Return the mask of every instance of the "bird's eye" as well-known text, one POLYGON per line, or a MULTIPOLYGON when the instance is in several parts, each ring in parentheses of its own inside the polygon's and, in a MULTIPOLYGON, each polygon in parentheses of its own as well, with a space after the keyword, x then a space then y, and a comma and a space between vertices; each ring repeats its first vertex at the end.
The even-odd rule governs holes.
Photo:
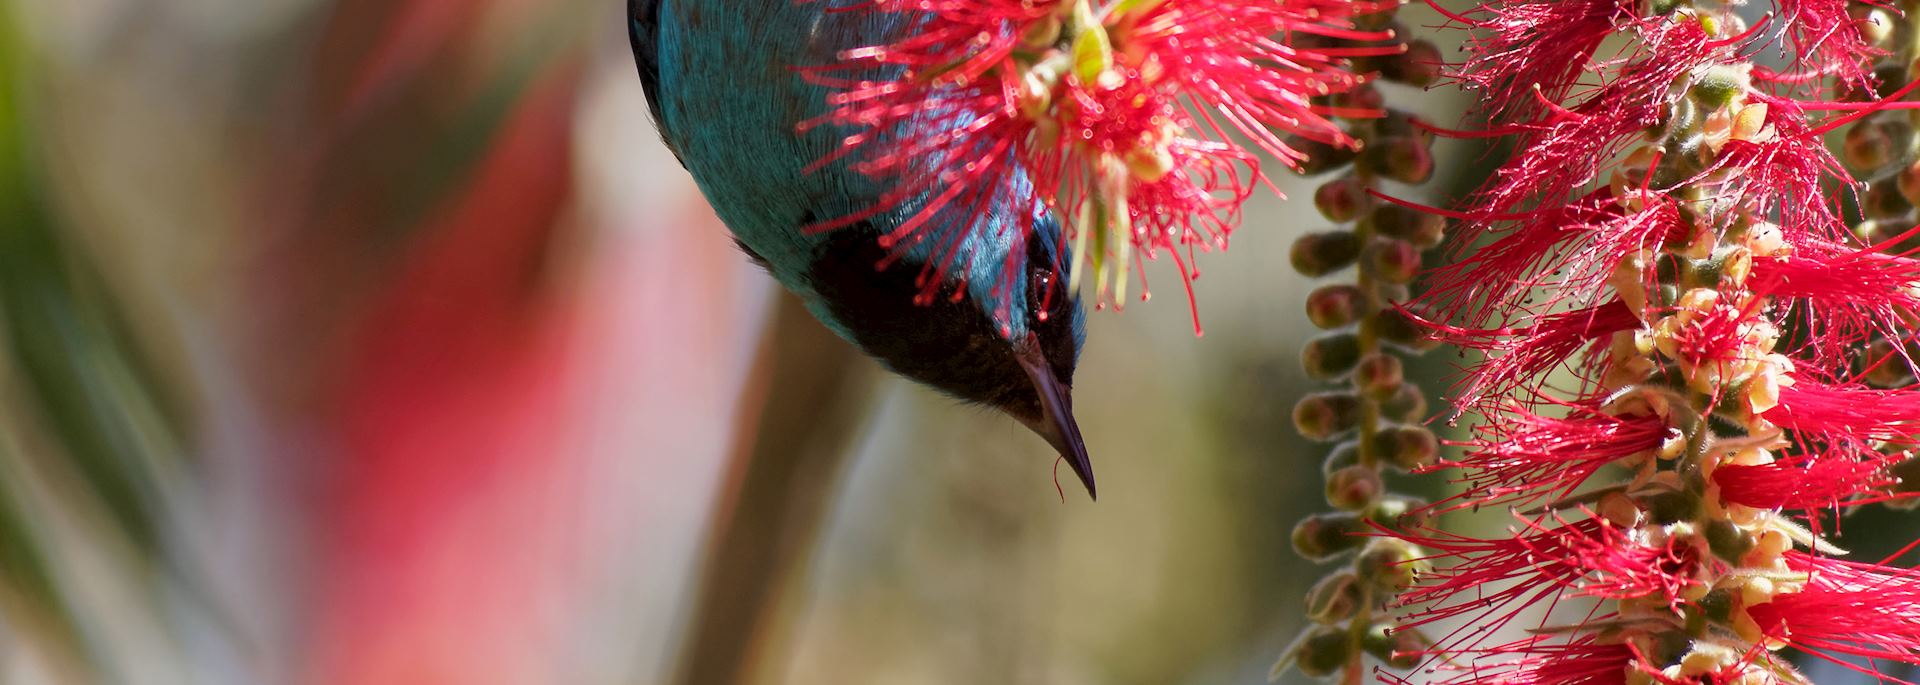
POLYGON ((1029 308, 1032 315, 1038 320, 1044 322, 1063 294, 1054 292, 1055 274, 1050 264, 1039 264, 1030 267, 1029 282, 1029 308))

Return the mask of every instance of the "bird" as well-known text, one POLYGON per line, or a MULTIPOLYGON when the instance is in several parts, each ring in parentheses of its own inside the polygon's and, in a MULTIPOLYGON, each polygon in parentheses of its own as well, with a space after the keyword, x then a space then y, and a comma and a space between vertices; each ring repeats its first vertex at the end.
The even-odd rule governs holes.
POLYGON ((843 163, 825 163, 844 142, 827 127, 800 127, 828 110, 829 88, 801 77, 797 67, 830 63, 844 50, 878 43, 903 28, 901 19, 883 14, 833 11, 831 3, 799 0, 628 0, 631 40, 651 118, 667 146, 691 176, 741 249, 805 305, 821 323, 888 369, 959 400, 992 408, 1013 418, 1047 441, 1096 500, 1094 471, 1072 408, 1072 379, 1085 341, 1085 309, 1069 291, 1071 260, 1061 221, 1040 204, 996 197, 987 212, 972 216, 954 202, 932 219, 960 227, 965 258, 948 265, 928 263, 956 253, 935 249, 933 240, 896 247, 882 238, 914 216, 915 202, 886 203, 890 186, 843 163), (823 222, 852 217, 843 226, 817 231, 823 222), (917 297, 936 290, 952 296, 917 297), (926 285, 929 274, 946 282, 926 285))

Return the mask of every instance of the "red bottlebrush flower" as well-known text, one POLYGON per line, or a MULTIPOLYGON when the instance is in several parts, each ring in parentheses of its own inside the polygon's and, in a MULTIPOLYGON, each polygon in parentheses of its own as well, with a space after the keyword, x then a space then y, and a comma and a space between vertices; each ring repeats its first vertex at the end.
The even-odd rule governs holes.
POLYGON ((1463 445, 1468 449, 1459 460, 1442 462, 1422 472, 1463 468, 1466 491, 1450 499, 1459 503, 1440 507, 1442 511, 1466 507, 1497 506, 1527 507, 1548 499, 1569 496, 1601 468, 1631 456, 1653 452, 1680 434, 1657 415, 1645 414, 1610 416, 1591 406, 1572 406, 1564 418, 1543 417, 1518 407, 1476 428, 1475 439, 1463 445))
MULTIPOLYGON (((1595 597, 1611 599, 1657 598, 1676 603, 1687 588, 1702 584, 1697 574, 1703 560, 1692 536, 1673 536, 1657 541, 1637 539, 1605 520, 1593 517, 1569 523, 1555 515, 1543 522, 1522 518, 1508 537, 1480 539, 1439 531, 1403 534, 1399 537, 1436 553, 1432 558, 1452 560, 1451 566, 1437 569, 1398 599, 1404 605, 1422 607, 1404 619, 1402 626, 1415 627, 1458 617, 1467 620, 1470 630, 1464 637, 1491 632, 1516 619, 1526 607, 1570 597, 1595 597)), ((1442 649, 1457 645, 1458 635, 1436 642, 1442 649)))
POLYGON ((1833 654, 1920 663, 1920 572, 1825 558, 1799 553, 1786 554, 1785 563, 1792 572, 1808 574, 1803 588, 1779 588, 1763 601, 1747 601, 1744 609, 1758 631, 1767 640, 1788 644, 1840 663, 1833 654))
POLYGON ((1912 444, 1920 437, 1920 389, 1874 389, 1844 385, 1830 385, 1797 376, 1791 383, 1779 388, 1779 405, 1766 411, 1764 415, 1767 420, 1783 428, 1813 435, 1859 442, 1880 440, 1912 444))
POLYGON ((1520 214, 1528 207, 1561 207, 1569 204, 1577 188, 1596 180, 1599 171, 1647 129, 1661 123, 1670 102, 1673 83, 1716 56, 1731 59, 1730 48, 1710 40, 1698 24, 1690 22, 1668 22, 1651 29, 1637 58, 1617 67, 1617 77, 1587 93, 1581 101, 1568 107, 1552 105, 1543 122, 1515 125, 1522 148, 1496 173, 1494 181, 1477 196, 1472 213, 1488 221, 1520 214))
MULTIPOLYGON (((1684 226, 1676 203, 1658 196, 1636 198, 1638 209, 1625 209, 1612 189, 1601 188, 1570 204, 1517 215, 1515 224, 1489 231, 1483 225, 1481 235, 1492 231, 1499 239, 1457 257, 1459 261, 1430 273, 1431 290, 1419 300, 1428 309, 1463 312, 1465 326, 1484 327, 1568 305, 1581 306, 1594 305, 1621 262, 1681 236, 1684 226)), ((1463 239, 1455 244, 1463 249, 1479 241, 1463 239)), ((1643 303, 1632 303, 1632 310, 1639 310, 1643 303)))
POLYGON ((1532 121, 1545 110, 1545 102, 1563 102, 1603 40, 1619 31, 1619 21, 1632 18, 1633 0, 1532 0, 1518 2, 1484 3, 1465 14, 1450 14, 1437 2, 1428 3, 1463 27, 1477 31, 1466 47, 1468 60, 1450 71, 1449 76, 1481 94, 1480 102, 1491 118, 1523 122, 1532 121), (1536 87, 1544 89, 1538 98, 1531 91, 1536 87))
MULTIPOLYGON (((1426 681, 1443 685, 1626 685, 1629 670, 1627 664, 1636 663, 1637 656, 1629 645, 1618 643, 1600 643, 1589 638, 1570 642, 1550 637, 1532 637, 1526 639, 1496 646, 1454 652, 1460 657, 1459 662, 1442 664, 1434 669, 1441 672, 1458 672, 1452 676, 1426 681)), ((1391 682, 1410 683, 1407 679, 1391 676, 1391 682)))
MULTIPOLYGON (((1613 334, 1638 328, 1642 323, 1630 308, 1619 299, 1601 305, 1539 317, 1530 327, 1507 329, 1467 329, 1426 322, 1448 342, 1464 347, 1489 352, 1489 358, 1476 366, 1458 389, 1455 398, 1456 416, 1479 406, 1488 398, 1510 396, 1516 389, 1530 386, 1543 375, 1563 365, 1583 348, 1592 349, 1608 340, 1613 334)), ((1499 401, 1531 404, 1530 397, 1499 401)))
POLYGON ((1000 197, 1022 207, 1030 198, 1061 214, 1075 230, 1075 258, 1091 262, 1102 300, 1121 304, 1136 249, 1150 259, 1171 252, 1186 282, 1193 273, 1180 251, 1221 249, 1239 220, 1240 206, 1265 179, 1258 156, 1244 144, 1295 165, 1304 157, 1285 136, 1344 146, 1354 143, 1329 117, 1336 112, 1309 99, 1346 91, 1364 80, 1341 69, 1344 57, 1386 53, 1398 47, 1299 48, 1289 39, 1307 34, 1362 41, 1389 37, 1352 30, 1347 17, 1375 8, 1369 1, 1337 0, 1095 2, 1091 0, 872 0, 844 10, 883 14, 909 28, 890 43, 843 51, 843 64, 808 68, 807 77, 832 89, 829 112, 802 127, 835 126, 851 129, 838 151, 818 164, 842 162, 895 188, 873 207, 823 223, 823 231, 883 213, 909 207, 914 214, 888 237, 891 245, 958 244, 955 236, 987 229, 1000 197))
MULTIPOLYGON (((1489 504, 1542 507, 1502 539, 1430 533, 1401 537, 1436 553, 1424 560, 1435 568, 1404 595, 1406 624, 1466 623, 1427 652, 1435 668, 1463 673, 1444 682, 1804 683, 1769 650, 1783 648, 1920 663, 1920 576, 1908 571, 1825 560, 1792 549, 1832 550, 1817 535, 1824 511, 1894 498, 1889 468, 1910 456, 1879 451, 1915 439, 1916 390, 1868 390, 1860 366, 1904 361, 1920 301, 1920 262, 1882 251, 1913 233, 1866 250, 1856 246, 1832 192, 1855 184, 1822 139, 1832 128, 1888 105, 1802 103, 1788 97, 1867 78, 1861 58, 1871 54, 1841 0, 1784 0, 1767 25, 1748 28, 1729 3, 1490 0, 1453 18, 1456 26, 1482 31, 1453 77, 1483 93, 1490 135, 1510 138, 1515 153, 1459 212, 1455 265, 1440 270, 1419 304, 1443 339, 1489 352, 1461 385, 1456 407, 1481 423, 1464 456, 1437 467, 1459 469, 1468 491, 1431 507, 1431 513, 1489 504), (1777 35, 1804 71, 1794 76, 1764 72, 1747 60, 1777 35), (1493 633, 1536 613, 1535 638, 1503 644, 1493 633), (1598 44, 1619 39, 1619 57, 1593 61, 1598 44), (1807 116, 1816 109, 1859 110, 1823 123, 1807 116), (1607 601, 1570 607, 1561 600, 1580 595, 1607 601), (1574 373, 1574 383, 1548 384, 1558 370, 1574 373), (1863 344, 1878 335, 1876 351, 1861 360, 1863 344), (1612 479, 1603 465, 1633 465, 1612 479)), ((1848 164, 1886 176, 1895 163, 1866 135, 1849 137, 1848 164)), ((1889 216, 1900 199, 1876 187, 1885 201, 1867 209, 1889 216)), ((1912 135, 1903 119, 1884 138, 1912 135)))
POLYGON ((1893 497, 1884 490, 1898 482, 1887 471, 1892 465, 1904 459, 1906 455, 1883 455, 1869 451, 1837 450, 1832 453, 1802 456, 1796 459, 1749 465, 1730 464, 1717 467, 1710 476, 1723 501, 1763 510, 1789 510, 1808 511, 1884 501, 1893 497), (1859 458, 1856 453, 1864 453, 1868 458, 1859 458))
MULTIPOLYGON (((1870 85, 1874 80, 1869 60, 1885 53, 1868 44, 1854 18, 1850 15, 1847 0, 1782 0, 1780 9, 1783 20, 1780 26, 1790 39, 1793 53, 1803 57, 1795 63, 1811 68, 1814 76, 1830 75, 1845 83, 1857 86, 1870 85)), ((1878 1, 1870 0, 1865 5, 1880 5, 1878 1)))
MULTIPOLYGON (((1795 244, 1811 238, 1833 240, 1843 237, 1845 228, 1826 201, 1825 179, 1851 180, 1842 165, 1821 140, 1828 127, 1812 128, 1799 102, 1751 89, 1744 94, 1751 102, 1737 114, 1708 132, 1714 139, 1725 138, 1715 161, 1686 182, 1696 184, 1710 195, 1745 208, 1754 216, 1774 217, 1784 241, 1795 244)), ((1739 70, 1724 67, 1720 77, 1739 78, 1739 70)))
MULTIPOLYGON (((1904 337, 1899 324, 1920 310, 1920 260, 1883 251, 1888 245, 1854 247, 1820 239, 1808 239, 1792 248, 1753 262, 1753 290, 1820 316, 1805 317, 1813 335, 1808 336, 1808 352, 1816 364, 1836 368, 1854 354, 1860 343, 1875 333, 1892 340, 1904 337)), ((1878 362, 1913 366, 1913 360, 1898 358, 1878 362)), ((1920 233, 1912 230, 1888 243, 1920 233)))
POLYGON ((1682 367, 1691 385, 1698 390, 1711 391, 1721 388, 1724 381, 1737 375, 1740 368, 1761 361, 1755 351, 1758 346, 1755 341, 1777 336, 1777 330, 1769 323, 1756 317, 1758 300, 1729 301, 1714 290, 1696 289, 1683 294, 1672 315, 1662 319, 1655 333, 1662 350, 1682 367))
MULTIPOLYGON (((1860 308, 1868 319, 1893 320, 1899 312, 1920 312, 1920 261, 1903 255, 1888 254, 1877 246, 1860 248, 1823 240, 1808 240, 1790 249, 1753 262, 1753 290, 1770 296, 1811 300, 1830 307, 1860 308)), ((1903 238, 1920 232, 1908 232, 1903 238)))

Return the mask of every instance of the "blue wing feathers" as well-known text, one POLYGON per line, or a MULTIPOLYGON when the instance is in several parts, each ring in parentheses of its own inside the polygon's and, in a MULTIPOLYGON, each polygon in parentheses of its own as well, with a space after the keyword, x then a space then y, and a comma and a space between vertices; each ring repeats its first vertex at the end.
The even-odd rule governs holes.
MULTIPOLYGON (((660 20, 660 7, 662 0, 628 0, 628 7, 630 40, 638 67, 640 80, 649 109, 656 126, 665 134, 665 120, 662 109, 662 95, 660 85, 660 73, 658 32, 660 20)), ((673 148, 672 135, 662 135, 671 150, 673 148)))
MULTIPOLYGON (((827 12, 826 4, 776 0, 628 0, 633 46, 651 112, 669 146, 688 168, 739 243, 789 289, 814 300, 813 266, 829 236, 807 229, 820 219, 834 219, 869 210, 889 191, 886 181, 870 178, 839 164, 808 173, 806 167, 836 150, 843 132, 828 127, 802 132, 795 125, 826 111, 826 89, 803 79, 796 66, 830 64, 841 49, 885 41, 900 28, 897 17, 827 12)), ((1001 226, 972 226, 977 217, 961 208, 933 228, 940 234, 967 233, 962 254, 972 255, 958 265, 975 297, 983 302, 1007 297, 991 292, 1006 274, 1006 260, 1026 242, 1001 226)), ((1033 212, 1053 227, 1052 219, 1023 186, 995 200, 987 221, 1004 223, 1033 212)), ((908 220, 920 203, 909 202, 847 229, 870 240, 908 220)), ((936 258, 934 247, 952 242, 932 237, 909 248, 909 263, 936 258)), ((1041 252, 1063 266, 1065 247, 1050 239, 1041 252)), ((1024 297, 1009 300, 1016 322, 1026 315, 1024 297)), ((862 272, 871 272, 872 264, 859 264, 862 272)))

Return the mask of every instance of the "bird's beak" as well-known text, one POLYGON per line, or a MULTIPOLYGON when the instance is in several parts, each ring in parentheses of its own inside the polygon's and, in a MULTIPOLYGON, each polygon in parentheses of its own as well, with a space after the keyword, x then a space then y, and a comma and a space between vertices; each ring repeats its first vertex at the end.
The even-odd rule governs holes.
POLYGON ((1032 381, 1039 399, 1041 415, 1037 420, 1022 420, 1028 427, 1052 445, 1067 462, 1086 488, 1090 497, 1097 500, 1097 493, 1091 463, 1079 429, 1072 413, 1070 388, 1059 380, 1038 345, 1019 345, 1015 354, 1032 381))

